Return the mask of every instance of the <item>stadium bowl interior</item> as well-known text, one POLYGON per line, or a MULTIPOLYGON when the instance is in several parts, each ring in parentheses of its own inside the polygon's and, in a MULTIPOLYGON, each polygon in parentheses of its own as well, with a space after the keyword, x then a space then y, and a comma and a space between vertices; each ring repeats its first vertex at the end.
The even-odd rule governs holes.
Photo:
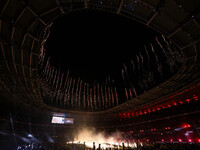
MULTIPOLYGON (((0 128, 0 149, 25 149, 45 146, 46 149, 73 149, 73 145, 78 149, 90 148, 87 142, 91 142, 92 148, 104 147, 116 149, 133 149, 151 146, 155 144, 188 144, 197 146, 200 142, 200 112, 199 108, 200 86, 200 70, 199 66, 200 40, 200 0, 156 0, 152 1, 144 0, 1 0, 0 5, 0 128), (148 87, 138 81, 133 82, 130 69, 133 64, 129 56, 124 56, 126 63, 121 63, 120 69, 121 73, 119 78, 106 74, 105 79, 96 79, 92 81, 75 76, 77 72, 76 68, 64 72, 51 61, 57 50, 48 55, 48 42, 57 30, 55 21, 62 21, 74 13, 78 16, 90 13, 96 14, 101 13, 105 15, 118 17, 123 20, 134 22, 150 32, 155 32, 156 37, 154 40, 146 38, 144 32, 127 43, 127 48, 134 43, 135 39, 144 39, 153 43, 149 45, 140 52, 135 53, 134 59, 135 71, 145 72, 145 63, 148 63, 146 49, 149 53, 149 59, 154 59, 155 63, 153 72, 157 72, 159 77, 155 76, 149 80, 148 87), (159 69, 161 63, 158 51, 164 55, 168 66, 167 70, 174 67, 174 72, 166 72, 172 76, 161 79, 161 74, 167 73, 159 69), (116 84, 117 80, 123 83, 116 84)), ((101 59, 108 59, 110 63, 120 58, 121 53, 128 53, 121 46, 119 50, 115 47, 115 52, 120 50, 120 54, 116 55, 117 59, 111 57, 107 58, 100 54, 101 59)), ((115 38, 123 39, 122 34, 124 27, 115 29, 115 38)), ((66 30, 73 34, 72 30, 77 30, 70 28, 66 30)), ((90 72, 94 73, 96 69, 89 68, 90 72)), ((69 48, 69 54, 73 53, 73 48, 69 48)), ((94 41, 90 39, 88 43, 92 45, 94 41)), ((130 33, 123 34, 130 38, 130 33)), ((86 57, 81 54, 76 58, 86 57)), ((94 50, 101 52, 97 46, 94 50)), ((99 74, 106 70, 100 70, 99 74)), ((140 75, 135 72, 135 76, 140 75)))

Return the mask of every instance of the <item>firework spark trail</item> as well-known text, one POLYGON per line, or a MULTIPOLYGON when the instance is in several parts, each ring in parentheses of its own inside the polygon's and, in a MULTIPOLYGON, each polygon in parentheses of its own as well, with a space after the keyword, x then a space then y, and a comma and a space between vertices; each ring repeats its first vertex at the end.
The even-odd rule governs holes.
POLYGON ((178 66, 176 62, 180 62, 178 63, 182 62, 181 63, 183 62, 183 57, 176 47, 173 46, 172 41, 169 41, 170 45, 169 46, 171 51, 170 51, 172 59, 174 60, 174 64, 177 69, 178 67, 178 66))
POLYGON ((64 99, 64 105, 66 106, 67 105, 68 107, 67 102, 67 94, 65 89, 64 96, 63 95, 64 99))
POLYGON ((57 90, 60 77, 60 69, 57 75, 56 87, 54 88, 57 90))
POLYGON ((67 82, 66 85, 64 85, 65 92, 67 92, 67 94, 70 89, 71 79, 73 78, 68 77, 70 78, 66 78, 67 82))
POLYGON ((53 92, 52 101, 54 101, 56 96, 57 91, 56 93, 55 89, 53 92))
POLYGON ((144 61, 143 60, 143 55, 142 57, 141 52, 139 52, 139 56, 141 61, 141 67, 143 71, 143 65, 144 61))
POLYGON ((64 106, 64 100, 63 95, 64 97, 64 91, 60 90, 59 101, 60 101, 60 105, 63 106, 64 106))
POLYGON ((57 75, 57 71, 56 69, 53 82, 53 86, 51 87, 54 87, 56 80, 57 75))
POLYGON ((148 72, 148 80, 151 85, 155 85, 155 80, 154 77, 155 79, 154 74, 153 72, 148 72))
POLYGON ((175 65, 175 61, 173 53, 168 42, 163 35, 161 35, 163 40, 165 43, 169 52, 169 53, 168 57, 171 64, 173 67, 175 65))
POLYGON ((61 78, 59 89, 60 90, 62 86, 63 81, 64 73, 62 73, 61 78))
POLYGON ((50 24, 45 28, 42 40, 41 45, 40 53, 39 58, 39 63, 42 64, 44 60, 45 51, 44 46, 44 45, 46 42, 50 34, 50 27, 51 27, 53 23, 50 24))
POLYGON ((50 102, 53 103, 53 99, 52 101, 53 94, 52 96, 53 92, 53 88, 50 93, 50 94, 49 98, 50 96, 50 102))
POLYGON ((158 44, 162 50, 162 51, 164 54, 167 59, 168 57, 168 56, 164 49, 162 45, 157 37, 155 37, 156 40, 158 44))
POLYGON ((143 85, 141 80, 138 81, 138 85, 144 92, 144 85, 143 85))
POLYGON ((131 60, 132 67, 134 74, 135 72, 135 65, 133 60, 131 60))
POLYGON ((86 105, 86 103, 85 105, 86 101, 86 90, 87 86, 85 82, 84 84, 83 95, 83 106, 85 109, 86 105))
POLYGON ((122 76, 123 82, 125 80, 124 71, 122 68, 122 76))
POLYGON ((90 86, 90 106, 93 111, 93 98, 92 95, 93 97, 92 92, 92 88, 90 86))
POLYGON ((118 100, 119 102, 117 90, 115 86, 115 93, 116 101, 116 105, 118 105, 118 100))
POLYGON ((52 66, 48 65, 48 69, 47 73, 45 77, 45 80, 48 84, 48 80, 51 72, 51 67, 52 66))
POLYGON ((176 60, 181 63, 184 61, 183 56, 181 53, 176 50, 175 51, 176 60))
POLYGON ((101 86, 101 94, 102 100, 103 110, 105 105, 104 95, 103 92, 104 94, 102 84, 101 86))
POLYGON ((110 91, 111 93, 110 89, 110 85, 108 88, 108 105, 110 108, 111 104, 111 98, 110 91))
POLYGON ((72 79, 73 81, 72 76, 69 81, 69 86, 67 90, 68 90, 67 95, 67 105, 70 106, 70 91, 72 84, 72 79))
POLYGON ((123 68, 122 70, 122 77, 125 89, 125 90, 126 100, 127 98, 126 88, 125 81, 125 72, 123 68))
POLYGON ((125 83, 125 79, 124 70, 122 67, 122 78, 124 86, 125 87, 126 87, 125 83))
POLYGON ((148 84, 146 79, 143 79, 142 82, 144 86, 145 90, 148 89, 148 84))
POLYGON ((75 83, 75 79, 73 79, 72 89, 71 94, 71 107, 74 107, 74 89, 75 83))
POLYGON ((110 75, 108 75, 108 106, 111 107, 112 100, 111 97, 111 88, 110 85, 111 87, 111 82, 110 75))
POLYGON ((46 39, 43 39, 41 45, 39 57, 39 65, 40 63, 42 67, 42 65, 44 60, 45 52, 44 44, 46 41, 46 39))
POLYGON ((41 52, 39 58, 40 56, 38 64, 40 65, 40 70, 42 67, 44 62, 45 54, 45 50, 43 44, 41 47, 41 52))
POLYGON ((140 61, 138 55, 136 55, 137 62, 138 66, 138 70, 140 70, 140 61))
POLYGON ((136 97, 137 97, 137 93, 134 87, 133 89, 135 96, 136 97))
POLYGON ((96 94, 96 84, 94 84, 94 91, 93 89, 94 93, 94 108, 97 109, 96 94))
POLYGON ((170 61, 172 61, 169 57, 165 50, 164 49, 162 45, 158 39, 157 37, 155 38, 158 44, 162 50, 163 54, 164 52, 165 57, 167 60, 167 62, 170 68, 170 71, 173 72, 172 62, 170 61))
POLYGON ((124 63, 123 66, 126 73, 127 70, 127 68, 124 63))
POLYGON ((105 97, 104 95, 105 99, 105 106, 107 109, 108 104, 107 91, 107 87, 106 84, 104 88, 105 90, 105 97))
POLYGON ((45 66, 43 70, 43 74, 42 78, 46 78, 44 77, 46 76, 49 65, 49 59, 48 59, 45 66))
POLYGON ((66 107, 67 103, 67 91, 68 89, 66 87, 64 90, 63 88, 63 94, 64 104, 66 107))
POLYGON ((89 96, 89 83, 87 83, 87 105, 88 109, 90 105, 89 99, 90 101, 89 96))
POLYGON ((68 87, 65 86, 67 86, 69 75, 69 70, 68 70, 65 81, 64 85, 64 89, 68 87))
POLYGON ((151 46, 152 51, 154 54, 156 60, 157 68, 161 76, 162 78, 163 76, 162 69, 162 65, 159 61, 157 56, 155 52, 152 44, 150 44, 151 46))
POLYGON ((97 84, 97 91, 98 103, 98 107, 101 108, 101 104, 100 93, 99 94, 100 87, 98 82, 97 84))
POLYGON ((44 81, 46 81, 46 77, 48 74, 49 66, 48 63, 45 67, 44 71, 42 75, 42 78, 40 78, 44 81))
POLYGON ((79 77, 78 79, 76 87, 75 98, 75 106, 79 105, 78 104, 78 92, 80 79, 79 77))
POLYGON ((40 44, 44 45, 48 38, 50 34, 50 27, 52 26, 53 22, 47 26, 44 31, 42 43, 40 44))
POLYGON ((110 89, 110 76, 108 74, 107 82, 106 80, 107 91, 108 105, 110 107, 111 102, 110 89))
POLYGON ((49 82, 50 84, 52 81, 52 79, 54 74, 55 68, 53 67, 52 71, 49 82))
MULTIPOLYGON (((63 93, 64 105, 68 107, 69 106, 69 102, 68 98, 69 92, 68 93, 69 88, 68 90, 69 87, 66 88, 62 90, 64 90, 63 93)), ((71 83, 70 82, 70 81, 69 79, 67 84, 71 83)))
POLYGON ((147 56, 148 64, 150 60, 150 57, 147 49, 145 45, 144 46, 145 52, 147 56))
POLYGON ((132 99, 132 92, 130 88, 129 91, 130 99, 132 99))
POLYGON ((60 91, 58 90, 56 94, 56 101, 58 104, 58 102, 60 95, 60 91))
POLYGON ((46 54, 46 50, 45 50, 44 46, 40 47, 43 48, 43 52, 40 64, 42 65, 40 65, 42 68, 46 54))
POLYGON ((127 88, 125 88, 125 90, 126 100, 130 99, 128 97, 128 95, 127 88))
POLYGON ((113 92, 113 88, 111 88, 111 92, 112 102, 112 106, 116 105, 115 104, 115 102, 113 101, 115 101, 113 92))
POLYGON ((167 45, 168 47, 169 45, 169 44, 167 40, 165 39, 164 35, 161 34, 162 37, 164 41, 167 45))
POLYGON ((78 103, 79 108, 80 108, 81 102, 80 103, 81 99, 81 95, 82 85, 82 79, 80 82, 79 90, 78 103))
POLYGON ((65 90, 65 96, 66 102, 66 106, 69 107, 69 97, 70 99, 69 93, 72 80, 72 78, 69 78, 69 80, 67 84, 68 84, 68 86, 65 90))
MULTIPOLYGON (((124 69, 125 67, 124 71, 125 69, 124 74, 125 72, 126 76, 128 83, 129 84, 131 88, 135 88, 134 87, 131 81, 127 71, 127 68, 124 64, 124 69)), ((127 91, 127 93, 128 93, 128 92, 127 91)), ((131 94, 132 96, 132 93, 131 94)))
POLYGON ((38 63, 42 66, 44 59, 43 60, 44 56, 43 58, 44 54, 44 46, 41 44, 40 52, 39 57, 39 62, 38 63))
POLYGON ((49 73, 47 77, 47 83, 50 84, 51 75, 53 70, 53 69, 54 68, 50 67, 49 73))
POLYGON ((62 97, 61 90, 63 81, 64 73, 62 73, 59 87, 58 92, 58 99, 56 100, 61 99, 62 99, 61 95, 62 97))

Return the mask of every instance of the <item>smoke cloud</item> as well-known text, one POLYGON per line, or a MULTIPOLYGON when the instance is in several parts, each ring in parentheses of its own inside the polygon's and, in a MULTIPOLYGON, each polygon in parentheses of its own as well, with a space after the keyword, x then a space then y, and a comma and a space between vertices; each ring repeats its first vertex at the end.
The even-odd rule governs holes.
POLYGON ((122 143, 124 143, 126 147, 129 145, 129 147, 136 147, 136 144, 132 142, 126 143, 125 144, 126 139, 120 131, 113 132, 113 133, 108 135, 108 134, 103 131, 98 131, 94 128, 83 128, 79 130, 75 133, 73 143, 78 143, 83 144, 85 141, 85 145, 88 147, 93 147, 94 142, 95 143, 95 147, 98 147, 100 143, 102 148, 107 148, 107 147, 111 148, 115 146, 122 146, 122 143))

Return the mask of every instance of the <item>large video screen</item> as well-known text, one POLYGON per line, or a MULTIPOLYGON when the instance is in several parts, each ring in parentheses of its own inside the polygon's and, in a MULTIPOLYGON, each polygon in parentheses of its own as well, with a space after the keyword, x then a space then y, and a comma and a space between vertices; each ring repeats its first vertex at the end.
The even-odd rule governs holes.
POLYGON ((53 116, 52 118, 52 122, 50 123, 60 124, 64 124, 65 123, 65 119, 66 118, 62 117, 53 116))
POLYGON ((67 116, 65 113, 62 113, 58 112, 60 113, 55 112, 52 114, 52 118, 51 123, 58 124, 74 124, 74 118, 71 118, 69 113, 67 116))
POLYGON ((65 119, 64 123, 67 124, 73 124, 74 122, 74 118, 65 118, 65 119))

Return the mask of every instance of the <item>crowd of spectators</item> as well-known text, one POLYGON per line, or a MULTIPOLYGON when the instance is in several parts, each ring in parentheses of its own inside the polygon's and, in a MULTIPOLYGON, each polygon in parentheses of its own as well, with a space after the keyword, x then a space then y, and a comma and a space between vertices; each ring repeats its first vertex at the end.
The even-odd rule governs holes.
POLYGON ((200 144, 192 143, 157 143, 153 144, 145 145, 143 146, 138 148, 137 150, 200 150, 200 144))
MULTIPOLYGON (((155 143, 151 144, 147 144, 142 146, 138 146, 138 147, 133 149, 126 147, 123 148, 123 147, 111 149, 112 148, 107 148, 106 150, 200 150, 200 144, 194 143, 155 143)), ((71 146, 67 145, 54 144, 50 145, 52 144, 47 145, 35 143, 29 143, 31 144, 26 144, 17 147, 17 150, 94 150, 93 148, 89 148, 78 145, 71 146)), ((95 150, 99 150, 97 147, 95 150)))

